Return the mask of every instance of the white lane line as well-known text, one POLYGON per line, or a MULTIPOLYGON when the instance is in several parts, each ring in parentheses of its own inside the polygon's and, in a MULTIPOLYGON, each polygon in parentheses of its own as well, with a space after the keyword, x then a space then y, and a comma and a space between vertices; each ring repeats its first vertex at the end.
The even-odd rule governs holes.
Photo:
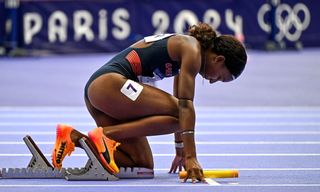
POLYGON ((242 126, 320 126, 320 122, 316 121, 312 122, 313 121, 303 122, 295 122, 291 121, 285 122, 271 122, 267 121, 265 122, 198 122, 197 121, 196 126, 239 126, 237 127, 242 126))
MULTIPOLYGON (((67 188, 80 187, 197 187, 195 188, 204 187, 208 187, 208 185, 200 184, 183 183, 179 184, 161 184, 157 183, 152 185, 153 184, 101 184, 99 185, 95 184, 89 185, 91 184, 58 184, 46 185, 38 184, 40 185, 34 184, 27 184, 21 185, 17 184, 13 185, 0 185, 0 188, 13 187, 32 187, 36 188, 47 187, 63 187, 67 188)), ((228 187, 319 187, 320 185, 320 184, 309 184, 305 183, 297 184, 290 184, 282 183, 280 184, 228 184, 216 185, 212 185, 212 187, 221 187, 219 186, 228 187)))
POLYGON ((46 131, 0 131, 0 135, 55 135, 56 133, 56 131, 50 131, 52 132, 46 131))
POLYGON ((283 112, 306 111, 320 112, 320 107, 318 106, 219 106, 195 106, 195 110, 200 112, 239 112, 243 113, 248 112, 272 112, 279 111, 283 112))
MULTIPOLYGON (((208 141, 196 141, 196 144, 199 145, 319 145, 320 143, 320 141, 212 141, 214 142, 208 141)), ((171 145, 173 144, 172 140, 171 142, 161 141, 151 141, 150 144, 157 145, 171 145)), ((1 145, 1 141, 0 143, 1 145)))
POLYGON ((240 168, 236 170, 243 171, 320 171, 320 167, 318 168, 240 168))
MULTIPOLYGON (((319 157, 320 155, 319 153, 294 153, 296 154, 288 153, 283 153, 285 154, 277 153, 266 153, 256 154, 258 153, 250 154, 246 153, 240 154, 233 154, 229 153, 227 154, 197 154, 198 157, 287 157, 285 156, 294 157, 305 157, 310 156, 315 157, 319 157)), ((32 156, 31 154, 13 153, 9 154, 5 153, 1 153, 0 156, 1 157, 19 157, 32 156)), ((176 155, 174 154, 153 154, 154 157, 173 157, 176 155)), ((88 156, 84 153, 74 153, 76 154, 72 154, 72 156, 84 157, 88 156)), ((43 154, 46 156, 51 156, 51 154, 43 154)))
POLYGON ((205 178, 205 180, 207 183, 208 184, 212 186, 217 186, 221 185, 221 184, 212 179, 208 178, 205 178))
POLYGON ((41 111, 39 112, 50 111, 65 111, 72 112, 76 111, 76 112, 80 111, 87 112, 87 110, 85 107, 71 106, 67 107, 61 106, 31 106, 27 107, 19 106, 0 106, 0 112, 14 112, 12 111, 19 112, 26 112, 24 111, 30 112, 41 111))
POLYGON ((16 119, 17 118, 29 118, 38 119, 55 118, 61 118, 65 119, 70 118, 79 118, 83 119, 84 118, 88 119, 92 119, 88 112, 87 114, 84 113, 71 113, 73 114, 67 113, 60 113, 56 112, 58 113, 12 113, 0 114, 0 118, 3 119, 7 119, 12 118, 16 119))
MULTIPOLYGON (((281 110, 288 111, 301 110, 320 111, 320 107, 318 106, 207 106, 209 107, 203 106, 196 106, 196 110, 203 111, 226 111, 234 110, 243 112, 248 111, 257 111, 255 110, 264 111, 270 111, 281 110)), ((0 111, 59 111, 63 110, 68 111, 87 111, 86 107, 82 106, 30 106, 0 106, 0 111)))
MULTIPOLYGON (((197 121, 196 126, 215 126, 213 127, 219 126, 217 127, 226 126, 234 126, 241 127, 245 126, 246 127, 250 127, 255 126, 253 127, 262 126, 286 126, 284 127, 293 126, 320 126, 320 122, 316 121, 312 122, 313 121, 303 122, 291 122, 293 121, 287 122, 271 122, 267 121, 269 122, 198 122, 197 121)), ((50 126, 55 126, 59 123, 57 122, 0 122, 0 126, 50 126)), ((65 123, 70 124, 74 126, 94 126, 94 122, 67 122, 65 123)))
MULTIPOLYGON (((286 118, 293 118, 297 119, 308 118, 318 118, 320 117, 320 113, 279 113, 275 112, 265 113, 231 113, 217 112, 215 113, 198 113, 197 115, 197 119, 204 119, 208 118, 213 119, 247 119, 252 120, 252 118, 256 119, 263 118, 273 118, 277 119, 286 118)), ((60 112, 54 113, 32 113, 28 112, 24 113, 13 112, 15 113, 9 112, 10 113, 0 114, 0 119, 19 118, 45 119, 48 118, 61 118, 65 119, 70 118, 81 118, 92 119, 88 112, 86 113, 76 113, 78 112, 70 113, 58 113, 60 112)))
MULTIPOLYGON (((320 135, 320 131, 196 131, 196 135, 320 135)), ((54 131, 0 131, 0 135, 54 135, 57 133, 54 131)), ((79 131, 86 134, 87 131, 79 131)))
MULTIPOLYGON (((320 131, 196 131, 196 135, 319 135, 320 133, 320 131)), ((1 135, 1 131, 0 133, 1 135)))
MULTIPOLYGON (((7 141, 2 141, 1 140, 0 145, 26 145, 25 142, 21 141, 22 142, 7 141)), ((55 143, 53 142, 36 142, 37 145, 52 145, 55 143)))
MULTIPOLYGON (((239 171, 320 171, 320 167, 316 168, 229 168, 209 168, 207 167, 204 169, 209 170, 222 170, 231 169, 235 169, 239 171)), ((168 168, 157 168, 153 170, 156 171, 168 171, 168 168)))
MULTIPOLYGON (((196 144, 199 145, 320 145, 320 141, 272 141, 220 141, 214 142, 208 141, 197 141, 196 144)), ((0 145, 24 145, 26 144, 22 141, 0 141, 0 145)), ((154 145, 172 145, 175 143, 172 141, 150 141, 149 144, 154 145)), ((35 143, 38 145, 52 145, 55 143, 52 141, 40 141, 35 143)))
MULTIPOLYGON (((242 154, 197 154, 198 157, 235 157, 276 157, 291 156, 289 157, 298 156, 311 156, 315 157, 320 156, 320 154, 318 153, 284 153, 286 154, 280 153, 263 153, 259 154, 255 153, 254 154, 242 153, 244 154, 240 153, 242 154)), ((163 157, 170 156, 174 157, 176 155, 174 154, 153 154, 153 156, 158 157, 163 157)))
POLYGON ((208 118, 215 119, 242 119, 255 120, 261 118, 272 118, 276 119, 289 118, 301 119, 302 118, 318 118, 320 117, 320 113, 279 113, 275 112, 265 113, 229 113, 217 112, 215 113, 198 113, 197 115, 197 119, 199 118, 204 119, 208 118))
POLYGON ((225 184, 221 186, 228 187, 319 187, 320 185, 320 184, 303 184, 305 183, 298 184, 293 184, 289 183, 291 184, 230 184, 232 185, 225 184))
MULTIPOLYGON (((57 126, 58 123, 59 125, 59 122, 0 122, 0 126, 53 126, 53 127, 57 126)), ((87 126, 94 127, 94 123, 92 122, 65 122, 65 124, 70 124, 74 126, 87 126)))

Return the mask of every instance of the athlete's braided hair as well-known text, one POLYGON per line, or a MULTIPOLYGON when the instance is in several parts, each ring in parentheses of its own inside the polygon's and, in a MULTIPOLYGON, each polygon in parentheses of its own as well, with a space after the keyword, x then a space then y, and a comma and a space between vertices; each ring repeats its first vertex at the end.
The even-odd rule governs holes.
POLYGON ((230 35, 224 35, 218 36, 215 30, 209 25, 201 22, 196 25, 191 26, 188 31, 188 35, 195 37, 200 43, 202 48, 205 50, 210 49, 215 53, 219 55, 223 55, 225 58, 225 64, 232 75, 236 78, 241 74, 245 67, 247 60, 247 55, 244 47, 241 42, 240 42, 234 37, 230 35))

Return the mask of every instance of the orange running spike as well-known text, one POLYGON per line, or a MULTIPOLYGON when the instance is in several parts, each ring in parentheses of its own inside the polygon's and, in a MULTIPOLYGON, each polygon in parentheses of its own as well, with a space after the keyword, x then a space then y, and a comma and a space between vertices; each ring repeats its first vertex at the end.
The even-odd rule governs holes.
POLYGON ((62 162, 67 154, 69 157, 71 154, 75 149, 75 145, 72 141, 70 136, 72 131, 75 129, 69 125, 63 124, 59 124, 57 125, 56 134, 56 140, 52 154, 52 160, 53 166, 58 168, 61 169, 62 167, 62 162))
POLYGON ((121 144, 117 142, 106 137, 103 133, 103 128, 99 127, 94 129, 88 133, 90 140, 93 142, 97 149, 103 164, 106 169, 113 174, 119 173, 119 169, 114 160, 114 151, 116 151, 116 148, 121 144))

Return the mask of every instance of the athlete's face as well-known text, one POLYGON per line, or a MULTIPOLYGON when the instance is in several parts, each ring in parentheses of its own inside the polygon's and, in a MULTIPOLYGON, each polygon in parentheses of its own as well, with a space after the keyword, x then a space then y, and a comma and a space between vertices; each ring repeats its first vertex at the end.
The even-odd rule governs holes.
POLYGON ((211 52, 210 52, 206 54, 205 59, 204 59, 202 64, 203 66, 200 72, 200 75, 204 78, 208 80, 209 80, 210 84, 217 82, 217 81, 228 82, 233 80, 233 76, 232 75, 227 68, 225 64, 225 57, 221 55, 217 55, 211 52))

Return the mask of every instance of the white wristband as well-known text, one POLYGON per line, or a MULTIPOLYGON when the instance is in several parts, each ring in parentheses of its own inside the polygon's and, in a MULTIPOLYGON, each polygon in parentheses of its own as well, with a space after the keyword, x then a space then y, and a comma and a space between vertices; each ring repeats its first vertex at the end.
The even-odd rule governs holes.
POLYGON ((175 143, 175 148, 184 148, 184 146, 183 142, 179 142, 181 143, 175 143))

